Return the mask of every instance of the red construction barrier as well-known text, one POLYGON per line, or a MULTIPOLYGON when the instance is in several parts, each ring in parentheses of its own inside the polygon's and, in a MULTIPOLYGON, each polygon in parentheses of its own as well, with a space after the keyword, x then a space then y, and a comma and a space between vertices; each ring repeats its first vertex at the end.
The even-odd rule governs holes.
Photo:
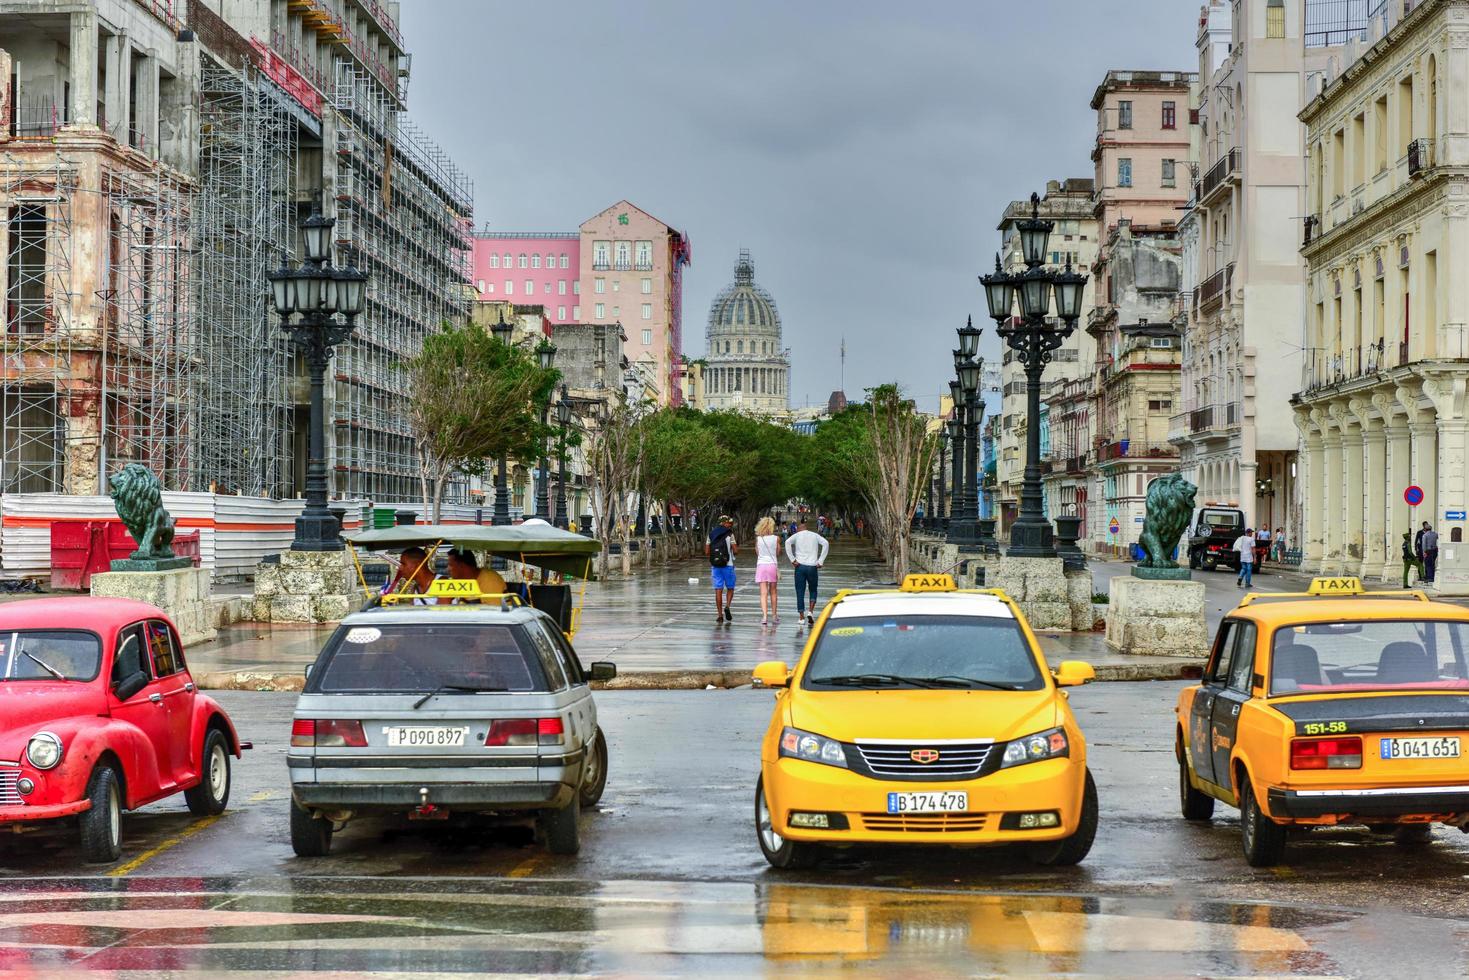
MULTIPOLYGON (((127 558, 138 546, 121 520, 60 520, 51 522, 51 588, 56 589, 88 591, 92 574, 110 570, 112 560, 127 558)), ((176 534, 172 547, 177 556, 190 558, 194 567, 199 567, 201 562, 200 532, 196 530, 176 534)))

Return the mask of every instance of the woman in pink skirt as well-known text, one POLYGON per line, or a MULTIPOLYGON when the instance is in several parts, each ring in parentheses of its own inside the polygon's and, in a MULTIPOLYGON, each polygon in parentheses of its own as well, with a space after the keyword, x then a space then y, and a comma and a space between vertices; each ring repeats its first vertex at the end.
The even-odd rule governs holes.
POLYGON ((767 515, 758 522, 755 530, 757 561, 755 579, 759 586, 762 615, 762 626, 767 625, 772 621, 779 623, 777 607, 779 538, 775 531, 774 520, 767 515))

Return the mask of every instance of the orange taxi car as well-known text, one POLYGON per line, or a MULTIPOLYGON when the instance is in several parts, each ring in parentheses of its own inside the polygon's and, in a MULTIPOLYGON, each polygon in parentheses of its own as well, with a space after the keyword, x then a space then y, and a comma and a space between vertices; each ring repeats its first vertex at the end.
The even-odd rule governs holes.
POLYGON ((1462 753, 1469 734, 1469 609, 1431 601, 1423 592, 1367 592, 1356 578, 1319 578, 1306 593, 1249 594, 1221 623, 1201 683, 1184 689, 1177 704, 1176 746, 1182 815, 1197 822, 1211 818, 1216 800, 1240 808, 1244 856, 1252 866, 1271 866, 1283 861, 1288 826, 1367 824, 1405 840, 1426 840, 1435 821, 1469 831, 1469 776, 1462 753))

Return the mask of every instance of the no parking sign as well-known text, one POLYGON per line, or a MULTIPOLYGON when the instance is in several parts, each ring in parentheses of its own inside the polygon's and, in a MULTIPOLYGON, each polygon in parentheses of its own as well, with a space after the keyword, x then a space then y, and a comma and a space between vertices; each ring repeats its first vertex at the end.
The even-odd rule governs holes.
POLYGON ((1408 505, 1416 507, 1422 503, 1424 499, 1424 491, 1418 485, 1411 485, 1406 488, 1403 495, 1405 501, 1408 505))

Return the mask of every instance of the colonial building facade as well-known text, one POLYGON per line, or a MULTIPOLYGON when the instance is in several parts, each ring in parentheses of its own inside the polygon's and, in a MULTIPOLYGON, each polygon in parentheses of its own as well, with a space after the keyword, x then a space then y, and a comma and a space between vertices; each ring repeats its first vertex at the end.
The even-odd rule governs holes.
POLYGON ((1304 365, 1292 407, 1303 442, 1304 558, 1310 569, 1393 578, 1401 568, 1396 543, 1423 519, 1440 528, 1446 542, 1463 529, 1469 482, 1469 277, 1462 274, 1469 250, 1469 0, 1422 0, 1406 11, 1394 0, 1373 44, 1362 49, 1301 111, 1309 145, 1307 237, 1301 252, 1309 266, 1304 365), (1410 508, 1403 491, 1414 484, 1423 490, 1422 504, 1410 508))

